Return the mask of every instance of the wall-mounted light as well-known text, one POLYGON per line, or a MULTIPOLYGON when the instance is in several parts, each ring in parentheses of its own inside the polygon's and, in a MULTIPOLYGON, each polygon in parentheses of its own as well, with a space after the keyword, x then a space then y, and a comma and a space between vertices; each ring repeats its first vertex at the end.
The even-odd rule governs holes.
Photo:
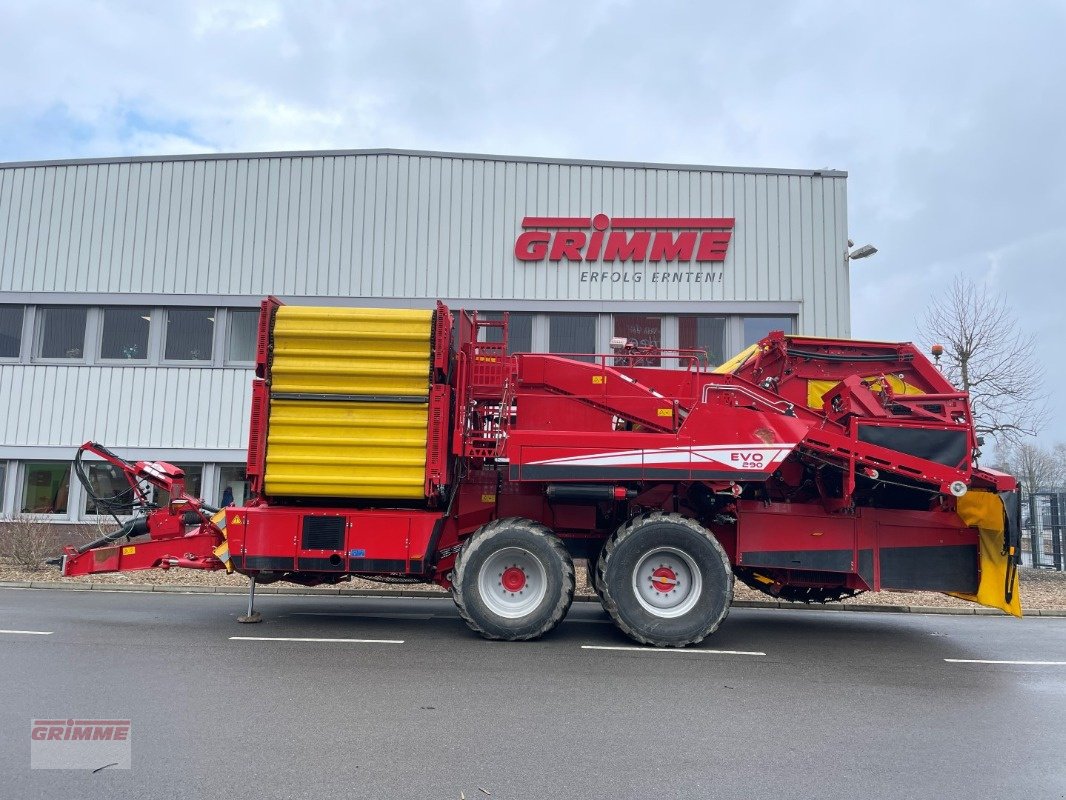
POLYGON ((861 259, 872 255, 878 252, 877 248, 870 244, 866 244, 855 249, 849 252, 850 248, 854 247, 854 241, 849 238, 847 241, 847 247, 844 253, 845 262, 852 260, 861 259))

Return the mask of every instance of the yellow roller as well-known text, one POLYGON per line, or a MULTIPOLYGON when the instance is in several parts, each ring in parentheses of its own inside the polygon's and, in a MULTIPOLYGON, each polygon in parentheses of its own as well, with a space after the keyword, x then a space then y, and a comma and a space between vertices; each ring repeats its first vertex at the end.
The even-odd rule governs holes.
POLYGON ((432 311, 380 309, 318 308, 284 306, 278 309, 274 325, 270 415, 265 476, 267 494, 288 497, 340 497, 374 499, 423 499, 424 493, 431 349, 432 311), (408 402, 375 402, 372 398, 403 398, 408 402))

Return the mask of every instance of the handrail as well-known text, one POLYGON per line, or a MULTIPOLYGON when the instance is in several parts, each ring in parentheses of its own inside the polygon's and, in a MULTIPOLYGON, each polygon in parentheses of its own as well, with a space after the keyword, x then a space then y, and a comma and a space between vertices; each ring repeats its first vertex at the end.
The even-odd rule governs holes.
POLYGON ((792 416, 796 405, 786 400, 770 401, 744 386, 732 384, 711 384, 704 385, 701 402, 706 403, 708 394, 711 390, 722 391, 731 391, 744 395, 757 402, 786 415, 792 416))

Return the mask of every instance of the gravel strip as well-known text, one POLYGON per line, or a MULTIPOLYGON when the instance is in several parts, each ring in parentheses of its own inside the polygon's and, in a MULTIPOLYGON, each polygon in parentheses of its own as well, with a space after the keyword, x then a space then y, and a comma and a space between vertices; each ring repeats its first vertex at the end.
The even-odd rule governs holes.
MULTIPOLYGON (((0 559, 0 582, 86 584, 115 587, 148 585, 164 587, 190 587, 193 591, 202 587, 224 587, 242 590, 247 587, 247 578, 241 575, 189 570, 151 570, 138 572, 105 574, 63 579, 55 567, 47 567, 34 571, 17 568, 7 560, 0 559)), ((1046 611, 1066 611, 1066 572, 1021 568, 1020 573, 1023 612, 1046 611)), ((927 608, 960 609, 976 609, 974 604, 934 592, 902 592, 884 591, 864 593, 831 606, 919 606, 927 608)), ((433 592, 448 597, 446 591, 432 584, 387 584, 355 578, 331 588, 335 594, 339 590, 374 590, 382 592, 433 592)), ((802 607, 806 604, 781 602, 737 581, 735 589, 735 601, 764 602, 773 605, 802 607)), ((583 562, 578 562, 576 594, 580 596, 592 596, 583 562)), ((280 582, 269 587, 304 592, 304 587, 280 582)))

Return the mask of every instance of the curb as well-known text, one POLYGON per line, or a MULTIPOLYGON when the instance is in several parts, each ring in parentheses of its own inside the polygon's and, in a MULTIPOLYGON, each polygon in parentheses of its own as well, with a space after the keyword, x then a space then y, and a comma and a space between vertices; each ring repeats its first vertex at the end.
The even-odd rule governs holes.
MULTIPOLYGON (((988 616, 1004 616, 1003 612, 983 607, 963 608, 928 606, 829 603, 813 605, 778 601, 757 601, 735 600, 730 606, 734 608, 793 610, 811 612, 858 612, 988 616)), ((177 585, 93 583, 82 583, 47 581, 0 581, 0 588, 41 589, 71 591, 110 591, 191 594, 246 595, 246 590, 238 587, 177 585)), ((394 591, 371 589, 347 589, 335 587, 291 587, 257 586, 256 595, 329 596, 341 596, 386 598, 450 598, 446 592, 421 589, 406 589, 394 591)), ((1026 611, 1025 617, 1066 617, 1066 608, 1026 611)), ((574 602, 598 602, 595 596, 574 596, 574 602)))

